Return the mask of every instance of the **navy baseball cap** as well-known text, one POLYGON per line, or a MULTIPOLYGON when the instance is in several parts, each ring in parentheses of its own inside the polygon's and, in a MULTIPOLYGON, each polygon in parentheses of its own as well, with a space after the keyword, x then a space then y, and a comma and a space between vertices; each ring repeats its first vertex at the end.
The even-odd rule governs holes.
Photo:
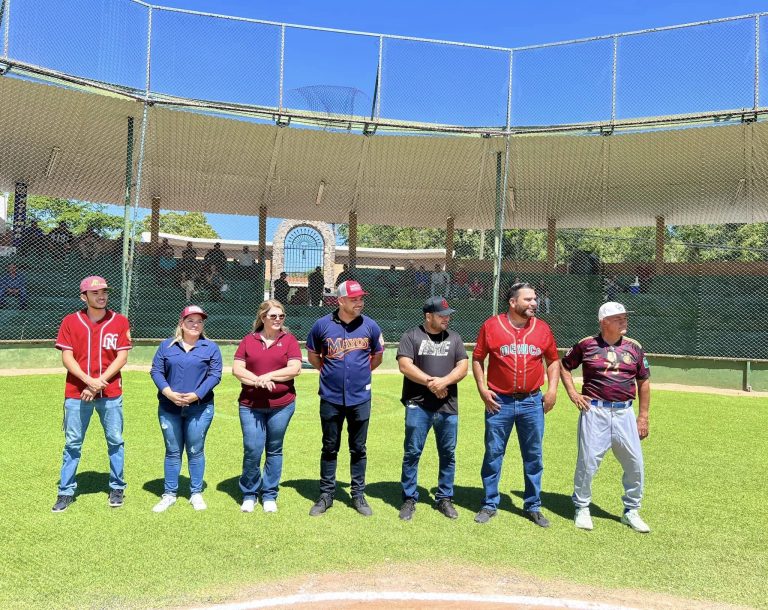
POLYGON ((423 306, 423 313, 431 313, 444 316, 453 314, 456 311, 450 307, 446 299, 441 296, 434 296, 436 297, 431 297, 426 300, 423 306))

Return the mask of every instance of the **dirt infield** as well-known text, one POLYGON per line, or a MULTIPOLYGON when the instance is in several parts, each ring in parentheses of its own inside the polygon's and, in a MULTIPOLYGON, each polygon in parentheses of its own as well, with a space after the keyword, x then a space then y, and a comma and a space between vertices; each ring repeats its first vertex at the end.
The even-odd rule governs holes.
POLYGON ((541 580, 514 570, 498 567, 491 572, 476 566, 444 563, 427 565, 411 564, 388 564, 369 569, 342 573, 316 574, 271 583, 243 590, 236 599, 213 606, 199 606, 212 610, 245 610, 249 608, 291 608, 295 610, 318 610, 322 608, 417 609, 447 608, 509 610, 562 608, 670 610, 683 608, 694 610, 744 610, 748 607, 694 600, 628 589, 612 590, 554 580, 541 580), (358 595, 361 599, 344 599, 342 592, 358 595), (314 596, 323 596, 319 601, 307 601, 314 596), (510 598, 507 604, 501 597, 510 598))
MULTIPOLYGON (((747 392, 740 390, 731 389, 668 383, 653 383, 653 389, 674 391, 704 393, 728 396, 739 396, 761 398, 768 398, 768 392, 747 392)), ((59 367, 57 368, 38 368, 16 369, 11 368, 5 369, 0 368, 0 377, 9 376, 35 375, 50 374, 64 374, 63 368, 59 367)), ((128 364, 122 369, 126 371, 149 372, 150 367, 147 365, 132 365, 128 364)), ((397 370, 382 370, 380 371, 374 371, 374 374, 401 374, 397 370)), ((574 382, 581 383, 581 378, 574 377, 574 382)), ((303 371, 303 373, 315 373, 315 371, 303 371)))

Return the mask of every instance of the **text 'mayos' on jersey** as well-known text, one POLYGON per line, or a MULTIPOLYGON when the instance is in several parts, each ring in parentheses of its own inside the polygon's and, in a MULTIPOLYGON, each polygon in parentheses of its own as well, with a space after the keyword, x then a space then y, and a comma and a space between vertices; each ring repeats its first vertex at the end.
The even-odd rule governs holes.
POLYGON ((617 344, 608 344, 600 334, 583 339, 573 346, 562 359, 562 366, 570 371, 582 366, 583 385, 582 390, 583 395, 602 400, 621 402, 634 399, 636 395, 636 381, 650 378, 650 368, 644 351, 639 342, 627 337, 622 337, 617 344))
POLYGON ((543 385, 545 376, 544 361, 551 362, 559 359, 556 343, 549 325, 541 319, 531 317, 524 327, 518 329, 510 323, 506 313, 487 319, 481 327, 473 354, 473 360, 482 361, 488 356, 486 377, 488 386, 491 390, 505 395, 536 391, 543 385))
POLYGON ((307 340, 307 349, 322 356, 323 364, 320 373, 319 395, 325 400, 336 405, 354 406, 369 401, 371 397, 371 372, 370 361, 372 356, 384 351, 382 332, 378 324, 370 318, 364 315, 359 316, 347 324, 338 318, 338 310, 317 320, 310 331, 307 340))
MULTIPOLYGON (((55 345, 58 350, 71 351, 80 368, 91 377, 98 378, 114 361, 120 351, 132 349, 129 321, 126 317, 111 310, 107 310, 103 318, 96 322, 91 321, 84 309, 66 316, 61 323, 55 345)), ((65 398, 79 398, 86 385, 68 371, 66 379, 65 398)), ((112 398, 120 396, 122 392, 121 374, 119 370, 101 393, 101 397, 112 398)))
MULTIPOLYGON (((406 357, 413 361, 414 365, 430 377, 443 377, 449 374, 461 360, 467 360, 467 352, 460 335, 450 329, 436 334, 427 333, 421 324, 403 334, 398 347, 397 358, 406 357)), ((412 381, 404 376, 401 399, 402 404, 415 403, 429 411, 437 411, 449 414, 458 414, 458 387, 455 383, 446 387, 448 395, 441 400, 425 386, 412 381)))

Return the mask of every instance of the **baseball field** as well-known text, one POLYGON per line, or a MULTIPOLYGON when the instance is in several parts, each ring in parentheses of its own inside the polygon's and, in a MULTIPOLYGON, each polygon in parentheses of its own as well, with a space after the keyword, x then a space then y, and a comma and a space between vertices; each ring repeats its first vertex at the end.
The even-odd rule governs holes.
MULTIPOLYGON (((227 375, 216 392, 216 414, 207 440, 206 511, 196 512, 183 500, 161 515, 150 511, 163 489, 163 444, 157 420, 154 386, 146 372, 125 372, 126 503, 120 510, 107 507, 107 456, 101 426, 93 419, 84 447, 76 502, 64 514, 52 514, 63 440, 61 429, 63 374, 0 377, 0 605, 4 608, 97 608, 201 606, 241 599, 250 592, 273 593, 290 591, 285 582, 318 583, 330 578, 347 591, 355 586, 355 574, 380 574, 380 581, 413 582, 416 575, 420 590, 441 590, 479 574, 498 575, 485 590, 501 593, 511 581, 585 591, 598 600, 599 592, 637 607, 744 606, 768 608, 768 512, 765 508, 768 455, 768 399, 653 390, 650 436, 644 442, 647 493, 641 513, 654 531, 640 535, 621 524, 621 473, 617 462, 608 455, 595 481, 593 512, 596 528, 589 533, 573 528, 571 500, 577 412, 562 391, 554 411, 547 416, 543 503, 553 525, 545 531, 521 517, 522 472, 516 439, 510 442, 502 479, 503 499, 499 516, 484 526, 472 522, 482 496, 479 473, 483 450, 483 410, 470 378, 462 382, 455 502, 461 516, 452 522, 433 510, 428 500, 437 478, 437 456, 430 438, 420 467, 421 500, 412 523, 398 521, 404 413, 398 400, 402 378, 395 374, 375 375, 370 433, 367 494, 375 515, 366 520, 349 507, 346 441, 339 460, 341 490, 333 507, 323 517, 311 518, 307 513, 317 494, 320 430, 317 402, 317 375, 307 371, 297 379, 298 405, 286 437, 283 479, 277 514, 240 513, 238 484, 243 447, 235 402, 240 385, 227 375)), ((187 495, 188 477, 182 476, 181 494, 187 495)))

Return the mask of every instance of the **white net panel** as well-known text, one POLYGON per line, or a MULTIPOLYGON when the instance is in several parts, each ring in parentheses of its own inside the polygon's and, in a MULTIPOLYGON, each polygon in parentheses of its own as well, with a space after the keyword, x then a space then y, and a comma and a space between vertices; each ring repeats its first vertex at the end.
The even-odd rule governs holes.
POLYGON ((0 192, 9 192, 6 229, 2 236, 0 340, 52 339, 61 317, 78 306, 78 280, 92 273, 104 275, 113 287, 112 306, 128 311, 135 337, 156 338, 171 334, 179 310, 188 302, 200 303, 210 314, 209 334, 218 339, 240 339, 265 295, 279 296, 287 304, 290 326, 301 339, 315 319, 335 306, 332 292, 339 277, 355 277, 370 292, 365 311, 380 322, 389 342, 420 319, 424 297, 442 293, 458 311, 452 324, 471 342, 483 320, 494 312, 494 292, 518 279, 535 284, 540 296, 539 316, 550 322, 563 348, 595 330, 597 308, 606 299, 623 301, 633 310, 631 333, 652 353, 768 359, 761 330, 768 284, 768 128, 761 103, 766 64, 755 33, 765 33, 765 17, 755 17, 529 49, 499 49, 311 29, 189 13, 120 0, 49 3, 14 0, 2 15, 3 51, 0 67, 0 192))

